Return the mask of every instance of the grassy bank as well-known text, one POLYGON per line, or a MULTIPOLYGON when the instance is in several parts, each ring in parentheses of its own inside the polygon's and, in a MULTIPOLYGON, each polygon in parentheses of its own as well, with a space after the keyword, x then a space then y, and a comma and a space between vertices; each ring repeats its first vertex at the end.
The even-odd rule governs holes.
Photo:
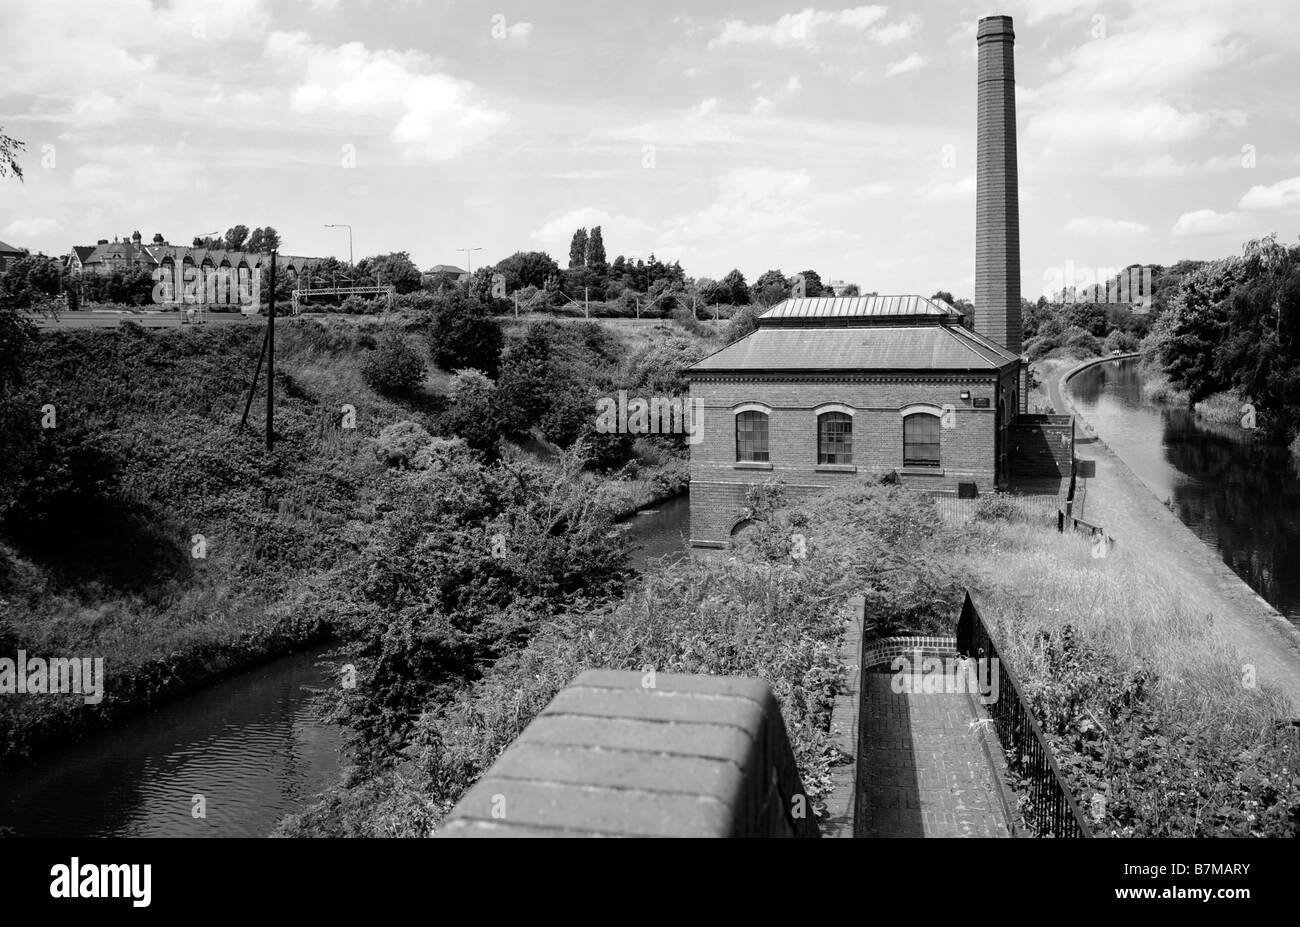
MULTIPOLYGON (((112 724, 145 707, 261 660, 335 633, 340 624, 337 588, 355 581, 354 565, 377 521, 390 509, 403 477, 375 456, 384 429, 403 421, 444 436, 456 423, 447 417, 449 373, 432 363, 426 319, 409 315, 383 320, 284 320, 277 330, 276 450, 268 456, 263 448, 264 400, 260 391, 246 430, 238 423, 262 336, 261 327, 146 331, 136 329, 38 332, 31 339, 22 382, 5 401, 6 409, 26 410, 6 438, 22 462, 0 532, 0 654, 104 658, 107 694, 99 705, 87 706, 78 694, 0 700, 0 765, 8 765, 94 727, 112 724), (377 344, 396 333, 424 364, 424 378, 411 392, 392 397, 372 387, 366 371, 377 344), (44 407, 54 407, 54 428, 35 427, 44 407), (347 410, 355 416, 355 427, 343 427, 347 410)), ((685 461, 670 447, 639 441, 629 462, 613 472, 584 471, 573 478, 603 505, 626 512, 679 493, 685 485, 685 461)), ((607 346, 609 376, 619 376, 632 351, 616 341, 607 346)))
POLYGON ((1098 559, 1083 537, 1057 534, 1053 526, 992 518, 961 526, 945 526, 928 501, 897 488, 855 483, 804 508, 789 508, 762 492, 753 499, 760 526, 733 558, 711 557, 667 566, 642 578, 620 603, 596 608, 573 607, 548 621, 464 690, 426 705, 412 737, 390 767, 355 776, 310 810, 283 823, 282 835, 426 835, 557 691, 584 668, 599 667, 757 676, 769 680, 778 696, 807 790, 820 811, 831 765, 844 761, 827 738, 830 706, 843 677, 837 654, 847 598, 856 591, 867 596, 866 636, 953 632, 963 589, 971 588, 979 597, 1083 807, 1101 809, 1096 827, 1115 836, 1296 835, 1300 801, 1295 742, 1278 738, 1274 724, 1294 710, 1275 692, 1246 683, 1239 657, 1208 616, 1157 567, 1121 547, 1098 559), (793 536, 804 537, 806 558, 791 557, 793 536))

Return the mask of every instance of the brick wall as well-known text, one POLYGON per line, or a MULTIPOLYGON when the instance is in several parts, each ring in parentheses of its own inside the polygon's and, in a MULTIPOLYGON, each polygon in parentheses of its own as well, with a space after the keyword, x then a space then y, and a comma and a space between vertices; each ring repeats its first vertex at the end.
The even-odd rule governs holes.
POLYGON ((1069 416, 1032 415, 1020 417, 1011 430, 1012 474, 1018 478, 1028 478, 1052 476, 1066 478, 1070 475, 1074 449, 1073 419, 1069 416))
POLYGON ((995 491, 995 435, 1001 390, 1008 390, 1015 373, 1007 373, 999 385, 997 373, 925 377, 870 377, 796 381, 777 379, 700 379, 691 383, 690 397, 703 400, 702 441, 691 446, 691 541, 698 546, 726 546, 733 528, 742 516, 747 488, 773 479, 782 481, 792 502, 856 478, 878 478, 897 470, 904 483, 917 489, 954 490, 959 482, 974 482, 981 493, 995 491), (954 407, 953 428, 940 428, 940 469, 933 471, 903 468, 903 409, 913 404, 954 407), (817 406, 835 402, 853 408, 853 461, 851 469, 826 469, 817 465, 817 406), (751 401, 769 406, 769 467, 736 464, 734 407, 751 401), (988 409, 975 409, 973 399, 988 398, 988 409), (969 391, 971 399, 961 400, 960 392, 969 391))
POLYGON ((750 678, 657 673, 651 686, 640 672, 588 670, 563 689, 454 808, 438 834, 442 837, 549 836, 819 836, 817 824, 801 784, 779 707, 766 681, 750 678))
POLYGON ((1013 26, 1009 16, 991 16, 980 19, 977 32, 978 53, 976 203, 975 325, 979 331, 1018 355, 1022 342, 1016 117, 1013 26))

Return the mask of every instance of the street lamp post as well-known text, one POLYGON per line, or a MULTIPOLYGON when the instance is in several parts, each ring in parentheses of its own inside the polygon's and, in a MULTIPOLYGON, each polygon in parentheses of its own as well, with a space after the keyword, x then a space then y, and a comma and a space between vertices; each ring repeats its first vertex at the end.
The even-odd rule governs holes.
POLYGON ((472 274, 472 259, 471 254, 475 251, 482 250, 481 246, 472 248, 462 248, 457 250, 461 252, 465 252, 467 256, 467 273, 472 274))
POLYGON ((349 240, 349 265, 353 264, 352 228, 349 224, 325 224, 324 227, 331 228, 343 227, 348 230, 349 240))

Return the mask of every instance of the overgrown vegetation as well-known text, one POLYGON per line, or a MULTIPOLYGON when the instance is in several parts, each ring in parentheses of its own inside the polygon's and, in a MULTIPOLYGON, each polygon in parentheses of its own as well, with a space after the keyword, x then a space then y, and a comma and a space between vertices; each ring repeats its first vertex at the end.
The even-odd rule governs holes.
POLYGON ((1122 552, 1097 560, 1082 537, 999 517, 946 527, 927 499, 896 487, 857 482, 805 506, 782 506, 779 489, 752 492, 750 514, 756 525, 734 557, 690 560, 645 575, 622 601, 577 602, 535 625, 466 688, 430 695, 403 743, 392 742, 388 765, 357 766, 349 783, 281 827, 286 835, 426 835, 556 692, 586 667, 603 667, 760 676, 776 690, 805 785, 820 810, 831 766, 843 760, 828 739, 829 712, 842 677, 836 654, 849 594, 867 596, 867 635, 952 634, 963 589, 975 589, 1081 803, 1103 809, 1095 826, 1117 836, 1296 835, 1300 830, 1300 796, 1295 739, 1279 736, 1274 724, 1292 711, 1277 692, 1241 685, 1240 660, 1206 615, 1168 577, 1122 552))
MULTIPOLYGON (((108 695, 100 705, 87 708, 78 697, 4 700, 0 705, 0 752, 9 763, 46 739, 114 720, 128 711, 267 655, 352 626, 328 590, 354 582, 374 525, 406 490, 407 471, 426 481, 441 460, 468 457, 490 483, 495 517, 522 524, 529 506, 546 504, 556 464, 512 448, 503 429, 493 381, 471 369, 454 376, 427 363, 435 344, 428 318, 284 320, 277 334, 276 450, 268 456, 263 447, 264 404, 260 389, 247 430, 238 425, 263 332, 259 326, 150 331, 126 324, 117 330, 33 331, 12 309, 0 313, 0 609, 0 651, 104 656, 108 695)), ((614 472, 567 475, 568 488, 613 517, 683 490, 686 478, 682 454, 668 441, 636 446, 614 472)), ((601 364, 611 383, 623 364, 636 368, 619 339, 609 338, 601 364)), ((578 529, 562 518, 550 536, 556 544, 578 529)), ((557 399, 568 381, 546 383, 557 399)))
MULTIPOLYGON (((1195 404, 1217 393, 1228 392, 1257 408, 1257 426, 1264 436, 1284 444, 1300 434, 1300 341, 1295 334, 1300 327, 1300 245, 1284 245, 1271 236, 1246 243, 1241 256, 1206 264, 1188 276, 1142 346, 1145 360, 1167 376, 1170 384, 1195 404)), ((1241 419, 1240 405, 1233 419, 1241 419)))

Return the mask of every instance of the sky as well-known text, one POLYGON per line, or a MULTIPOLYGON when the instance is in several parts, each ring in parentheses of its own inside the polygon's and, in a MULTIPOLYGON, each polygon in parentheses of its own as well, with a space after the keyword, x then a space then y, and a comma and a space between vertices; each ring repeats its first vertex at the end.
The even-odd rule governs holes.
POLYGON ((0 0, 0 128, 24 142, 24 182, 0 178, 0 240, 50 254, 137 231, 178 243, 240 223, 278 228, 286 254, 347 257, 350 223, 356 257, 405 249, 422 268, 438 263, 483 266, 518 250, 543 249, 565 265, 573 229, 600 224, 608 254, 679 260, 691 276, 717 278, 737 266, 751 282, 766 269, 807 270, 883 293, 972 295, 974 274, 975 27, 981 15, 1011 14, 1016 33, 1023 295, 1031 299, 1072 271, 1231 256, 1249 239, 1272 232, 1292 243, 1300 232, 1300 82, 1296 78, 1300 19, 1291 0, 1146 0, 1100 3, 1059 0, 807 7, 787 2, 456 2, 352 0, 0 0))

